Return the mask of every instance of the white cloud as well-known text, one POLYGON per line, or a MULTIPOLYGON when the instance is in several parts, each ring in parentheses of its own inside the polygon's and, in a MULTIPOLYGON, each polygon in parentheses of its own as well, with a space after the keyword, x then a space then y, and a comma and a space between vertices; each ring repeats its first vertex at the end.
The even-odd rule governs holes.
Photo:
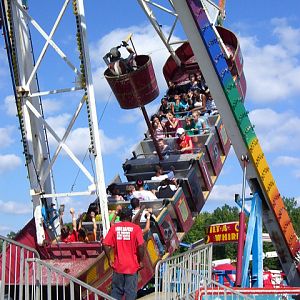
POLYGON ((13 154, 7 154, 5 155, 0 155, 0 173, 5 173, 3 172, 11 171, 15 169, 21 165, 22 161, 19 157, 13 154))
POLYGON ((2 148, 10 146, 13 142, 12 135, 14 128, 11 126, 4 128, 0 128, 0 139, 1 143, 0 144, 0 148, 2 148))
POLYGON ((300 158, 296 157, 288 156, 278 156, 274 161, 274 165, 277 166, 281 167, 286 168, 290 167, 290 170, 293 175, 298 179, 300 179, 300 158))
POLYGON ((7 226, 0 225, 0 234, 4 235, 8 234, 6 233, 11 229, 7 226))
POLYGON ((49 115, 47 114, 52 114, 57 112, 61 109, 62 105, 62 103, 61 102, 54 99, 50 99, 46 98, 42 100, 43 106, 43 110, 44 114, 49 115))
MULTIPOLYGON (((72 130, 66 141, 66 143, 75 155, 84 155, 88 149, 90 142, 90 135, 88 127, 80 127, 72 130)), ((103 154, 110 154, 116 151, 125 144, 125 140, 122 136, 116 137, 111 138, 106 135, 103 130, 99 129, 102 151, 103 154)), ((56 132, 61 139, 64 134, 67 126, 70 120, 71 116, 68 114, 63 114, 56 117, 50 117, 46 119, 49 124, 56 132)), ((49 133, 48 137, 49 139, 49 143, 52 147, 52 148, 57 146, 57 142, 49 133)))
MULTIPOLYGON (((242 184, 224 185, 220 185, 216 184, 213 189, 207 201, 218 201, 219 205, 222 201, 223 204, 228 203, 228 201, 233 201, 232 203, 234 203, 234 199, 235 194, 240 194, 241 196, 242 188, 242 184)), ((246 189, 246 192, 247 198, 250 193, 250 189, 248 186, 246 189)))
POLYGON ((32 205, 31 203, 25 204, 19 202, 9 201, 4 201, 0 200, 1 212, 2 214, 5 213, 20 215, 23 214, 28 214, 32 213, 32 205))
MULTIPOLYGON (((69 137, 66 142, 75 155, 84 155, 89 147, 90 139, 89 129, 87 128, 76 128, 76 129, 72 131, 69 137)), ((100 138, 101 142, 102 154, 111 154, 113 153, 122 147, 125 143, 125 139, 122 137, 113 137, 111 138, 106 135, 103 131, 104 130, 99 129, 100 138)))
MULTIPOLYGON (((60 138, 62 138, 65 131, 65 129, 68 125, 69 122, 71 118, 71 115, 67 113, 63 113, 54 117, 48 117, 46 120, 46 121, 52 128, 60 138)), ((48 136, 50 144, 56 143, 55 141, 54 143, 54 138, 49 134, 48 136)))
POLYGON ((287 166, 300 167, 300 158, 288 156, 278 156, 274 161, 274 165, 281 166, 287 166))
MULTIPOLYGON (((166 84, 161 70, 169 54, 159 37, 151 25, 147 25, 145 26, 134 26, 127 28, 116 29, 103 37, 97 42, 91 45, 90 49, 92 64, 95 67, 93 73, 95 91, 98 99, 105 101, 107 100, 110 94, 110 88, 103 76, 106 67, 102 58, 111 48, 119 44, 127 36, 129 31, 133 33, 133 40, 138 54, 146 54, 151 55, 151 57, 155 71, 158 84, 161 90, 166 90, 166 84)), ((128 56, 127 50, 121 49, 123 57, 128 56)))
POLYGON ((293 54, 299 54, 300 52, 300 28, 292 28, 292 27, 288 25, 287 19, 281 18, 273 18, 271 22, 275 27, 273 33, 278 36, 283 45, 293 54))
MULTIPOLYGON (((47 116, 57 112, 61 109, 62 105, 62 103, 54 99, 50 99, 46 98, 42 100, 43 106, 43 110, 45 115, 47 116)), ((17 111, 15 102, 15 98, 13 95, 9 95, 4 98, 4 103, 3 107, 5 111, 5 113, 9 116, 15 116, 17 115, 17 111)))
POLYGON ((300 76, 300 65, 299 61, 300 45, 300 29, 288 26, 285 19, 275 19, 271 22, 274 27, 273 34, 278 41, 273 44, 267 44, 260 46, 258 40, 254 37, 240 37, 240 41, 245 63, 244 69, 247 80, 247 98, 257 102, 267 102, 280 101, 300 92, 300 83, 298 79, 300 76))
POLYGON ((292 113, 290 112, 285 112, 279 113, 269 108, 261 109, 254 110, 250 112, 249 116, 252 122, 255 126, 255 130, 258 136, 263 149, 267 152, 274 152, 278 150, 287 150, 287 144, 288 146, 288 150, 298 150, 300 147, 300 118, 292 113))
POLYGON ((15 116, 17 115, 17 111, 15 101, 15 97, 13 95, 9 95, 4 98, 4 109, 7 115, 11 116, 15 116))

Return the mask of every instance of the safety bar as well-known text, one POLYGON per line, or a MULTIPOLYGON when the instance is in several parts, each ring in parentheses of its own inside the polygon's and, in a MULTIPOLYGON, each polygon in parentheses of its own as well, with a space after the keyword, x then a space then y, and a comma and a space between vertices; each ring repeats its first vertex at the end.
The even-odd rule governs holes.
POLYGON ((23 293, 25 274, 25 259, 30 258, 40 258, 39 253, 34 249, 18 242, 8 238, 0 235, 1 247, 1 260, 0 295, 0 299, 5 299, 5 294, 8 299, 23 299, 23 293))
POLYGON ((53 299, 60 300, 90 299, 99 299, 114 300, 114 298, 108 295, 59 269, 37 258, 33 258, 29 259, 26 259, 25 274, 25 300, 34 299, 53 299))

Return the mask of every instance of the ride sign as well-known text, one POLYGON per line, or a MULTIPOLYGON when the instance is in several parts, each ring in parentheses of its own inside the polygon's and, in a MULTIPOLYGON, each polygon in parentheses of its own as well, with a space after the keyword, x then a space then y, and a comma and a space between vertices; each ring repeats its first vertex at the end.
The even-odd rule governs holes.
POLYGON ((205 229, 206 235, 206 243, 221 243, 236 242, 238 241, 239 229, 239 223, 238 221, 236 222, 232 222, 216 224, 213 224, 209 226, 205 229))

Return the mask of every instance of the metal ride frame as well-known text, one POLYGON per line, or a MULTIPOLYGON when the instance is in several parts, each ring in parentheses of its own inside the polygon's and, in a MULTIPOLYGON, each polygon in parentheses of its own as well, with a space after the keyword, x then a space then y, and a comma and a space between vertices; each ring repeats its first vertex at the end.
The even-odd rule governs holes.
MULTIPOLYGON (((150 22, 166 47, 172 57, 178 66, 180 66, 181 62, 175 52, 173 46, 187 42, 187 40, 181 40, 171 41, 175 29, 178 23, 179 17, 174 6, 173 0, 168 0, 170 7, 166 7, 154 1, 148 0, 137 0, 150 22), (172 22, 170 28, 170 32, 164 32, 161 25, 158 20, 153 9, 156 9, 172 17, 172 22)), ((215 3, 210 0, 204 0, 207 9, 209 8, 222 12, 222 8, 218 7, 215 3)), ((221 40, 221 38, 219 38, 221 44, 223 49, 229 58, 228 51, 221 40)), ((215 23, 215 20, 211 21, 215 23)), ((219 35, 216 30, 216 34, 219 35)))
MULTIPOLYGON (((21 0, 1 0, 1 4, 4 26, 4 33, 11 71, 21 132, 24 151, 30 184, 30 193, 32 197, 38 244, 42 244, 45 238, 45 233, 43 227, 42 206, 51 206, 55 198, 82 196, 95 194, 99 196, 103 228, 103 232, 105 236, 109 228, 109 224, 106 193, 105 186, 98 123, 88 47, 87 32, 83 0, 64 0, 61 9, 49 34, 47 34, 35 19, 31 16, 21 0), (47 95, 78 91, 82 90, 83 94, 61 139, 58 134, 44 119, 42 106, 43 104, 42 97, 47 95), (77 79, 74 87, 53 89, 48 91, 40 91, 37 76, 37 72, 43 60, 50 45, 58 55, 74 73, 77 79), (66 152, 75 165, 81 170, 90 183, 86 190, 79 192, 68 192, 56 193, 54 189, 53 168, 62 149, 66 152), (90 134, 90 148, 94 161, 96 176, 92 175, 67 145, 66 142, 85 103, 87 108, 87 121, 90 134), (79 55, 78 68, 68 57, 53 39, 56 31, 70 5, 72 5, 77 29, 76 39, 79 55), (30 32, 29 25, 33 26, 46 41, 36 61, 32 58, 33 48, 30 32), (53 157, 50 157, 47 135, 48 133, 56 140, 57 144, 53 157)), ((58 235, 60 231, 58 220, 56 220, 52 229, 52 234, 58 235)), ((74 81, 73 77, 70 82, 74 81)))
POLYGON ((263 202, 263 219, 277 252, 283 268, 291 284, 299 286, 300 278, 297 268, 299 261, 299 243, 292 224, 288 215, 272 174, 254 131, 254 127, 249 120, 248 115, 225 60, 227 54, 223 55, 224 47, 213 23, 207 15, 207 8, 204 0, 198 1, 168 0, 169 6, 167 8, 160 4, 149 0, 137 0, 141 6, 156 31, 177 63, 178 61, 175 54, 170 41, 179 19, 182 25, 200 68, 208 85, 233 146, 236 155, 242 168, 243 164, 242 157, 246 155, 250 160, 247 172, 247 180, 252 191, 258 193, 263 202), (170 34, 164 34, 162 28, 155 15, 153 9, 158 9, 176 19, 171 24, 170 34), (190 10, 192 5, 200 7, 200 2, 202 6, 198 15, 190 10))

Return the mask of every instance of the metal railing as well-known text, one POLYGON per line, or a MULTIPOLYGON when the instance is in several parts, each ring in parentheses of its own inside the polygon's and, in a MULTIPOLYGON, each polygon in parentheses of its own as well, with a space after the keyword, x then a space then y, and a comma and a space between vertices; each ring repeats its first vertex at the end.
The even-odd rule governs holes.
POLYGON ((182 254, 159 261, 156 266, 155 273, 155 299, 181 299, 188 292, 198 289, 201 284, 203 278, 211 280, 212 276, 212 243, 207 245, 201 245, 182 254), (186 274, 186 270, 193 270, 195 274, 190 272, 186 274))
POLYGON ((13 240, 0 235, 1 247, 1 256, 0 289, 0 299, 18 299, 23 300, 26 259, 33 258, 38 258, 40 257, 37 251, 34 249, 17 242, 13 240))
POLYGON ((49 264, 37 258, 26 259, 25 276, 25 300, 53 299, 58 300, 68 300, 66 299, 74 300, 89 299, 98 300, 102 299, 109 300, 115 300, 112 297, 98 290, 76 278, 49 264))
MULTIPOLYGON (((209 278, 204 277, 196 272, 192 270, 182 270, 185 274, 185 276, 189 277, 193 277, 199 284, 198 286, 194 286, 194 290, 185 290, 185 295, 184 293, 181 297, 175 299, 191 299, 199 300, 203 299, 207 300, 220 299, 229 299, 234 300, 245 299, 249 299, 253 300, 255 297, 244 294, 239 291, 229 287, 223 285, 209 278)), ((174 299, 176 298, 168 298, 170 299, 174 299)))

